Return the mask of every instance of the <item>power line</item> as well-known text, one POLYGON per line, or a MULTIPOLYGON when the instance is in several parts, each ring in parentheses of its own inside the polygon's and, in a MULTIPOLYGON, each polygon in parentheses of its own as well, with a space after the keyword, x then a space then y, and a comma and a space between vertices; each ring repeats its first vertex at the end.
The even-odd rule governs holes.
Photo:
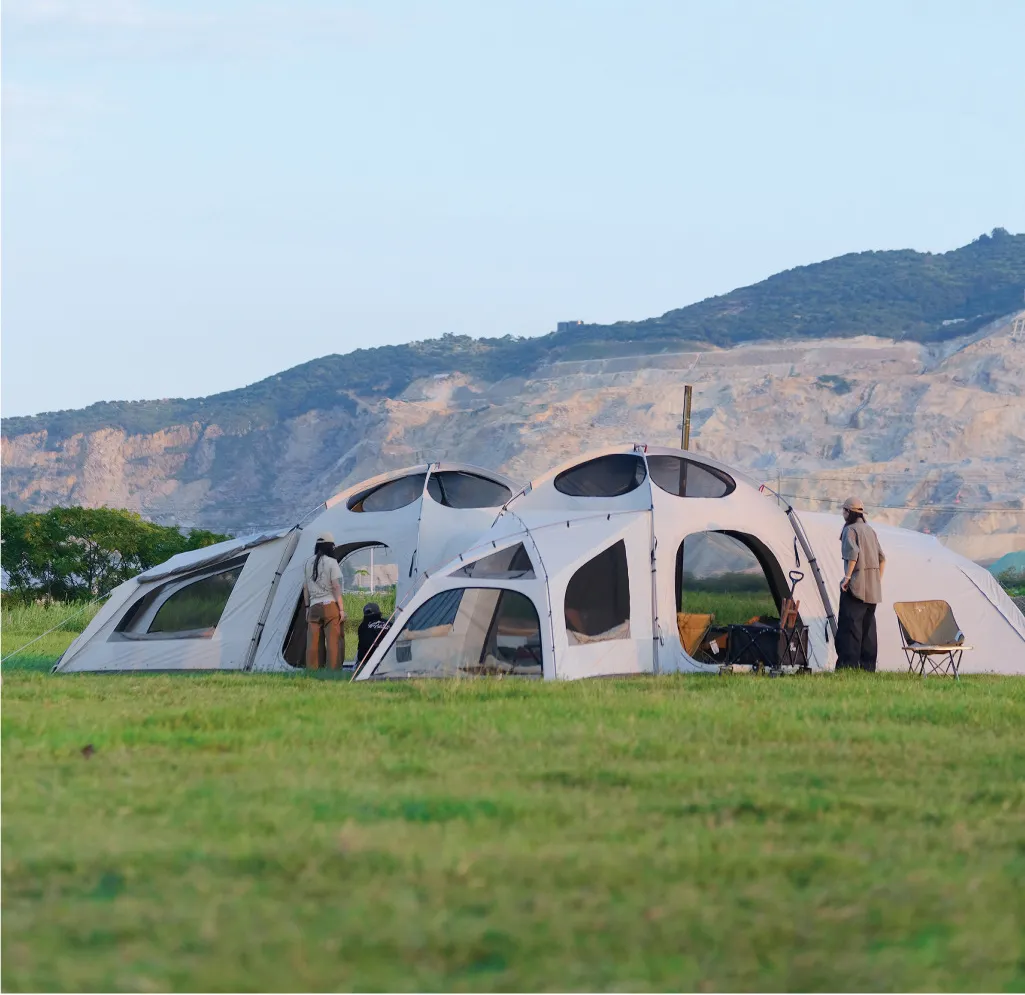
MULTIPOLYGON (((951 513, 984 513, 1025 514, 1025 508, 990 505, 969 506, 963 505, 907 505, 873 504, 872 507, 878 509, 951 513)), ((803 494, 793 494, 781 493, 780 497, 787 499, 836 505, 841 505, 845 502, 841 499, 819 497, 803 494)))

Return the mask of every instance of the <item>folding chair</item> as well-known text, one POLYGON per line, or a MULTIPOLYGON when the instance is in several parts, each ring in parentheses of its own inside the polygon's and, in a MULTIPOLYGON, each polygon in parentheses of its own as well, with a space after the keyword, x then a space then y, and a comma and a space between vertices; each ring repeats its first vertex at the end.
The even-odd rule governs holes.
POLYGON ((714 614, 677 613, 677 619, 678 629, 682 645, 686 653, 692 657, 696 656, 704 638, 714 620, 714 614))
POLYGON ((944 601, 929 601, 894 603, 904 651, 909 663, 909 671, 926 677, 925 666, 929 666, 929 674, 953 674, 955 681, 959 677, 958 670, 963 652, 973 648, 964 644, 964 635, 958 627, 949 604, 944 601))

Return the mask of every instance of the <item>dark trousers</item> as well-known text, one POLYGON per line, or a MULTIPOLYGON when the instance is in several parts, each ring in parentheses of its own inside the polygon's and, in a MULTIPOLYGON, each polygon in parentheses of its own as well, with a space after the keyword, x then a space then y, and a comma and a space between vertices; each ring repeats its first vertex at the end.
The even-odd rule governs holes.
POLYGON ((838 627, 836 642, 838 658, 837 669, 860 669, 873 672, 876 670, 877 653, 877 638, 875 614, 876 604, 865 603, 848 592, 842 591, 840 597, 838 627))

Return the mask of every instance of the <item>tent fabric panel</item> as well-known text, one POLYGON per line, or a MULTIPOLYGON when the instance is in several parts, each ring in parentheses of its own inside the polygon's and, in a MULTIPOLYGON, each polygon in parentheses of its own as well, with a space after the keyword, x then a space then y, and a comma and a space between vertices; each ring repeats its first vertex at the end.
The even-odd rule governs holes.
POLYGON ((433 572, 457 557, 489 530, 495 520, 498 509, 489 507, 468 509, 456 509, 440 504, 428 497, 423 501, 418 530, 415 573, 433 572))
POLYGON ((630 515, 590 518, 561 527, 551 526, 532 534, 548 573, 548 592, 552 616, 555 677, 564 679, 654 672, 654 660, 651 586, 650 513, 642 512, 630 515), (575 573, 597 555, 621 540, 625 543, 630 595, 629 637, 581 643, 570 639, 565 617, 566 592, 575 573))
MULTIPOLYGON (((963 674, 982 673, 1025 674, 1025 641, 1018 625, 1004 623, 991 600, 972 580, 982 569, 945 547, 933 536, 901 528, 873 523, 887 561, 883 583, 883 601, 876 610, 879 649, 877 670, 902 672, 907 670, 907 661, 902 650, 894 602, 942 600, 949 604, 972 650, 965 653, 958 671, 963 674)), ((842 516, 824 513, 803 513, 801 517, 820 562, 827 587, 837 591, 843 575, 839 537, 843 523, 842 516)), ((986 584, 986 578, 979 576, 979 582, 986 584)), ((993 591, 997 604, 1001 598, 993 591)))
MULTIPOLYGON (((162 585, 170 583, 176 591, 186 587, 193 579, 190 574, 136 585, 135 589, 93 634, 89 640, 61 672, 94 671, 227 670, 240 669, 274 568, 280 557, 280 543, 287 541, 279 538, 278 543, 264 543, 248 552, 245 565, 234 587, 212 636, 150 639, 124 639, 115 636, 115 630, 120 620, 136 601, 162 585)), ((206 576, 218 566, 215 562, 197 570, 197 576, 206 576)))
POLYGON ((1006 593, 991 573, 972 561, 961 559, 957 566, 980 591, 1025 643, 1025 617, 1006 593))
POLYGON ((120 611, 139 587, 138 578, 132 578, 114 589, 99 611, 82 632, 76 637, 65 651, 54 668, 55 674, 69 669, 73 660, 85 647, 89 645, 100 631, 105 628, 114 615, 120 616, 120 611))
POLYGON ((256 533, 175 555, 165 562, 139 574, 137 580, 141 583, 164 580, 182 573, 189 573, 234 558, 247 550, 280 538, 287 534, 292 529, 283 529, 271 532, 256 533))

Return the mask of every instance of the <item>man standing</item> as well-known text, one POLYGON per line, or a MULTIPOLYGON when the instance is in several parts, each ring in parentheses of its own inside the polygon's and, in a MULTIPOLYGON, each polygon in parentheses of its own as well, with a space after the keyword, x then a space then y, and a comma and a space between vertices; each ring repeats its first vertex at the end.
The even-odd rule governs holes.
POLYGON ((850 497, 843 504, 845 524, 841 534, 842 556, 844 562, 845 574, 841 587, 838 628, 836 639, 838 656, 837 669, 860 669, 872 672, 876 671, 877 643, 875 608, 882 601, 881 584, 885 566, 885 557, 875 532, 865 521, 863 503, 860 498, 850 497))

